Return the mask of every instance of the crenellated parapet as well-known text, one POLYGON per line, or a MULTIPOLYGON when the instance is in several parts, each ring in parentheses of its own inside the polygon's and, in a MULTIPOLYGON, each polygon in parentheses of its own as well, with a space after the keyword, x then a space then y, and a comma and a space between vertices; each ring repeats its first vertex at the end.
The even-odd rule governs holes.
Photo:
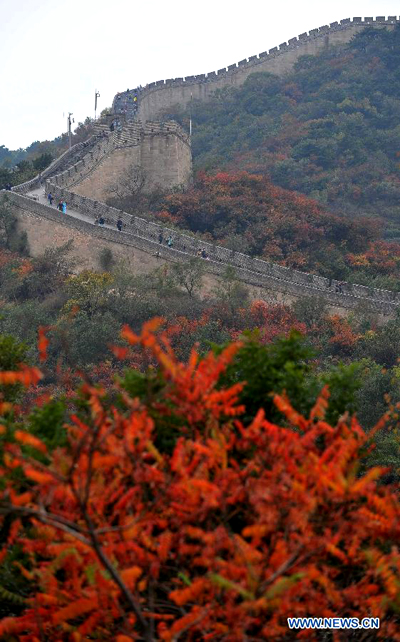
MULTIPOLYGON (((144 121, 156 118, 176 105, 185 106, 191 99, 208 100, 216 90, 229 86, 240 86, 252 72, 267 72, 282 75, 290 71, 297 60, 304 55, 314 55, 332 46, 349 42, 353 36, 367 27, 393 29, 400 21, 397 16, 357 17, 345 19, 303 33, 275 47, 215 71, 190 76, 156 81, 138 89, 138 104, 137 117, 144 121)), ((129 114, 129 96, 132 92, 122 92, 113 99, 113 110, 126 109, 129 114)))
MULTIPOLYGON (((109 188, 127 175, 132 165, 142 171, 146 189, 151 189, 157 185, 164 189, 171 189, 177 186, 187 187, 191 177, 191 150, 189 136, 175 121, 153 122, 127 121, 122 126, 107 133, 105 130, 86 147, 80 147, 75 154, 68 155, 69 161, 67 166, 60 162, 58 166, 62 171, 43 172, 42 180, 51 176, 51 183, 57 187, 72 189, 85 195, 92 195, 103 201, 110 196, 109 188)), ((14 189, 20 193, 27 193, 39 185, 39 177, 14 189)))
MULTIPOLYGON (((208 243, 195 236, 172 229, 123 212, 98 201, 79 195, 67 189, 58 187, 49 178, 46 182, 46 190, 51 190, 56 200, 65 199, 68 203, 68 207, 76 210, 84 215, 84 220, 60 214, 56 209, 35 201, 24 194, 0 192, 0 199, 8 198, 11 205, 19 215, 36 218, 37 222, 30 227, 32 234, 37 234, 40 219, 49 225, 52 223, 70 229, 70 239, 78 232, 107 247, 107 243, 125 248, 129 258, 130 248, 135 248, 150 258, 149 268, 155 269, 161 260, 171 263, 186 262, 196 256, 199 249, 206 250, 209 260, 204 261, 205 272, 213 275, 222 276, 228 266, 233 267, 240 280, 261 290, 282 294, 284 301, 310 296, 322 299, 332 308, 342 310, 358 310, 362 309, 364 313, 375 314, 391 318, 400 308, 400 293, 377 289, 349 283, 340 283, 342 293, 338 294, 337 281, 291 269, 224 248, 218 245, 208 243), (159 243, 160 233, 164 240, 171 235, 173 239, 173 247, 168 247, 163 243, 159 243), (98 217, 103 217, 108 227, 100 227, 93 224, 98 217), (116 223, 119 218, 123 221, 123 229, 120 233, 116 228, 116 223)), ((40 248, 43 252, 47 245, 47 237, 43 233, 40 248)))

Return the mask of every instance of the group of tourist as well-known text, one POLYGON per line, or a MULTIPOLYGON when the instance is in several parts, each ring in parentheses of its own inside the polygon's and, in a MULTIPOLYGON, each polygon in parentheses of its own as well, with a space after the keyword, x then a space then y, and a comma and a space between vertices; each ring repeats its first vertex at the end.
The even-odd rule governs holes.
MULTIPOLYGON (((205 248, 200 248, 195 255, 206 260, 211 260, 205 248)), ((67 204, 65 200, 60 200, 57 206, 57 209, 65 214, 67 213, 67 204)), ((335 284, 335 293, 344 294, 344 289, 345 283, 342 281, 335 284)), ((104 226, 105 220, 103 216, 99 216, 94 222, 95 225, 104 226)), ((173 245, 173 238, 171 234, 164 240, 166 244, 170 249, 173 245)), ((116 223, 117 230, 121 232, 124 224, 120 216, 116 223)), ((162 245, 164 241, 163 231, 160 231, 158 238, 159 244, 162 245)), ((52 193, 50 191, 47 197, 50 206, 52 205, 54 200, 52 193)), ((7 190, 11 189, 11 185, 9 183, 6 187, 7 190)), ((160 254, 158 250, 155 256, 159 257, 160 254)), ((186 251, 186 246, 183 246, 183 251, 186 251)), ((333 280, 331 280, 329 285, 331 286, 333 280)))
MULTIPOLYGON (((166 244, 168 247, 172 247, 173 243, 173 239, 171 235, 169 235, 169 236, 166 240, 166 244)), ((159 239, 159 244, 162 244, 164 239, 163 238, 163 234, 161 231, 159 234, 158 241, 159 239)))
POLYGON ((118 94, 116 98, 117 103, 115 107, 115 113, 134 115, 136 114, 138 107, 138 100, 139 94, 142 89, 142 86, 140 86, 135 89, 131 91, 132 90, 127 89, 124 96, 122 94, 118 94), (124 101, 121 103, 122 99, 124 101))
MULTIPOLYGON (((202 249, 200 248, 197 252, 196 256, 200 258, 202 258, 206 260, 210 260, 210 259, 207 252, 204 248, 202 249)), ((165 240, 166 245, 171 248, 173 245, 173 238, 170 234, 165 240)), ((159 245, 163 244, 164 238, 163 233, 161 230, 158 237, 159 245)), ((186 245, 183 246, 183 250, 185 253, 186 249, 186 245)), ((157 252, 157 256, 159 256, 159 252, 157 252)))
POLYGON ((202 258, 206 260, 210 260, 208 254, 205 249, 199 249, 197 253, 197 257, 202 258))
MULTIPOLYGON (((57 208, 60 211, 65 214, 67 213, 67 205, 66 201, 61 199, 58 203, 57 208)), ((50 206, 53 204, 54 198, 51 192, 49 192, 47 196, 48 201, 50 206)))
MULTIPOLYGON (((99 216, 99 217, 95 219, 94 223, 95 225, 104 226, 105 224, 105 220, 103 216, 99 216)), ((116 226, 119 231, 122 231, 123 226, 123 222, 121 218, 120 217, 117 221, 116 226)))

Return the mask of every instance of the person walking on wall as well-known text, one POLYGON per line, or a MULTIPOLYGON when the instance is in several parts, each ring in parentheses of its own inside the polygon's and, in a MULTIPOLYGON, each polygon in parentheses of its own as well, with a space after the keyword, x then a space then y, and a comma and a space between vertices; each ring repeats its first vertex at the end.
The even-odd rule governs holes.
POLYGON ((167 240, 167 244, 169 248, 171 248, 173 244, 173 240, 171 234, 167 240))
POLYGON ((50 191, 47 197, 49 202, 50 207, 52 205, 53 201, 53 197, 50 191))
POLYGON ((67 212, 67 204, 64 200, 62 203, 62 210, 63 214, 66 214, 67 212))
POLYGON ((62 211, 62 201, 60 200, 57 206, 57 208, 61 213, 62 211))
POLYGON ((119 218, 116 225, 118 230, 121 231, 122 231, 123 222, 122 222, 121 218, 119 218))
POLYGON ((159 239, 159 244, 162 244, 163 240, 163 234, 161 231, 159 234, 158 241, 159 239))

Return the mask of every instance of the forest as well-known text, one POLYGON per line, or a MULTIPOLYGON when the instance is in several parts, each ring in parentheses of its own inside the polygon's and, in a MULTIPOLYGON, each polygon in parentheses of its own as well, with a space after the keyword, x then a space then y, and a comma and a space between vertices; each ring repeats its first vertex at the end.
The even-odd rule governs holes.
MULTIPOLYGON (((133 274, 106 249, 99 249, 96 268, 77 272, 71 242, 31 257, 29 243, 6 204, 0 205, 0 639, 9 642, 112 640, 119 642, 145 641, 347 640, 328 631, 288 631, 287 617, 380 617, 380 630, 363 634, 362 640, 400 640, 400 503, 400 313, 384 320, 360 307, 342 318, 318 298, 305 297, 285 305, 273 294, 257 299, 230 268, 213 288, 205 288, 205 261, 195 257, 185 264, 163 264, 148 274, 133 274)), ((288 79, 254 73, 240 89, 219 92, 210 104, 193 103, 194 183, 188 191, 110 196, 110 204, 238 251, 331 278, 400 291, 398 139, 400 130, 400 31, 367 30, 347 45, 300 61, 288 79)), ((50 143, 0 169, 0 181, 16 183, 31 177, 61 152, 50 143)), ((93 130, 88 121, 76 133, 83 141, 93 130)), ((176 111, 171 115, 185 125, 189 114, 176 111)))
MULTIPOLYGON (((346 45, 332 47, 317 56, 302 56, 291 73, 283 78, 266 73, 253 73, 240 88, 220 90, 210 102, 193 101, 192 109, 194 162, 197 169, 209 171, 243 170, 269 176, 275 185, 302 193, 326 205, 330 211, 343 213, 348 217, 367 216, 380 221, 386 239, 400 238, 397 208, 399 199, 400 109, 400 30, 398 26, 394 31, 367 28, 346 45)), ((187 126, 190 113, 177 110, 167 114, 187 126)))

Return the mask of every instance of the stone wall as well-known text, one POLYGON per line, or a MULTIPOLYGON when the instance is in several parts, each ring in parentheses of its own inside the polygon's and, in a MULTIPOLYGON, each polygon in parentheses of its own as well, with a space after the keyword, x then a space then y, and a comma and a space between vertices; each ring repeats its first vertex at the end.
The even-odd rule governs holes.
MULTIPOLYGON (((144 121, 158 118, 164 111, 169 110, 177 105, 184 106, 193 98, 199 100, 208 100, 216 90, 229 86, 241 86, 249 75, 256 72, 269 72, 278 75, 282 75, 290 71, 297 60, 303 55, 313 55, 329 47, 349 42, 353 36, 361 31, 367 26, 392 29, 400 22, 396 16, 378 16, 376 19, 371 17, 347 19, 332 23, 299 35, 280 45, 219 70, 192 76, 157 81, 146 85, 139 93, 139 99, 138 118, 144 121)), ((121 92, 115 96, 113 103, 114 112, 120 111, 124 105, 129 106, 129 92, 121 92)))
POLYGON ((344 311, 362 308, 367 312, 385 316, 394 314, 400 305, 400 294, 353 284, 343 284, 343 294, 336 293, 336 281, 290 269, 204 242, 193 236, 168 229, 161 225, 133 216, 57 186, 48 181, 45 189, 51 189, 56 199, 65 198, 71 207, 86 215, 90 221, 84 221, 68 216, 62 216, 55 209, 39 203, 21 194, 1 192, 10 198, 13 209, 17 214, 21 229, 27 232, 32 254, 36 255, 53 243, 58 245, 70 238, 77 239, 78 244, 75 250, 79 268, 95 267, 100 247, 110 247, 117 258, 124 258, 135 273, 156 268, 162 261, 173 262, 185 262, 196 256, 198 249, 205 249, 210 259, 203 262, 207 273, 216 277, 221 276, 228 266, 232 266, 240 279, 252 287, 254 291, 272 293, 275 298, 287 302, 306 296, 314 296, 324 299, 332 309, 344 311), (92 224, 101 214, 107 224, 113 225, 113 229, 99 227, 92 224), (119 217, 123 219, 123 231, 119 232, 114 226, 119 217), (173 248, 168 248, 164 241, 170 234, 173 238, 173 248), (159 243, 160 232, 163 237, 163 243, 159 243), (139 257, 136 262, 131 256, 139 257), (136 248, 136 252, 128 248, 136 248))
POLYGON ((82 143, 77 143, 52 162, 45 170, 32 179, 24 183, 22 183, 12 188, 12 191, 23 194, 33 190, 40 186, 41 182, 45 179, 60 173, 64 171, 64 169, 71 166, 87 154, 90 149, 96 144, 99 138, 97 135, 92 136, 86 141, 82 143))
POLYGON ((177 123, 170 121, 164 123, 150 122, 144 124, 137 122, 124 124, 120 130, 98 137, 95 145, 85 154, 80 155, 77 162, 53 177, 52 182, 59 187, 67 187, 77 193, 103 201, 111 195, 110 188, 123 180, 129 174, 131 167, 138 167, 143 174, 145 181, 144 191, 151 191, 155 186, 169 190, 177 186, 187 187, 191 179, 191 151, 189 137, 177 123))

